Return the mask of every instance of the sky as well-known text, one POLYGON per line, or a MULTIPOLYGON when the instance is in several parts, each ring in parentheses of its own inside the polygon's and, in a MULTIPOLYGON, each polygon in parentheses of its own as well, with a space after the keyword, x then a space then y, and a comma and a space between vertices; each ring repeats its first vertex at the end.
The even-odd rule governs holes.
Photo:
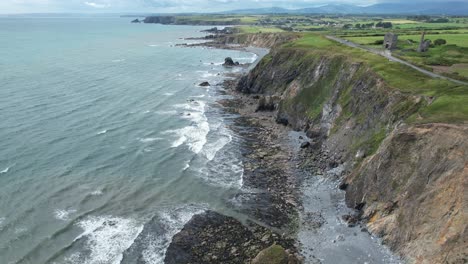
MULTIPOLYGON (((62 12, 71 13, 110 13, 123 12, 128 13, 132 12, 155 13, 172 13, 195 12, 213 12, 240 9, 269 7, 298 8, 320 6, 331 2, 324 0, 0 0, 0 13, 4 14, 23 13, 58 13, 62 12)), ((395 2, 404 0, 338 0, 332 3, 340 3, 362 5, 370 5, 379 2, 395 2)), ((411 2, 421 1, 427 3, 444 0, 411 0, 411 2)))

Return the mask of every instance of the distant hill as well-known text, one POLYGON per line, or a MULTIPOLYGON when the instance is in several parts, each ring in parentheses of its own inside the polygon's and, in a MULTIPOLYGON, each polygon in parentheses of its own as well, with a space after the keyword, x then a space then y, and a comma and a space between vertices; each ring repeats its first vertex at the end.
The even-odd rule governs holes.
POLYGON ((345 4, 330 4, 318 7, 305 8, 299 9, 287 9, 278 7, 254 9, 249 9, 235 10, 224 12, 222 13, 231 14, 311 14, 408 14, 443 15, 468 15, 468 1, 451 1, 427 4, 419 3, 413 3, 409 1, 406 3, 381 3, 369 6, 360 6, 345 4))

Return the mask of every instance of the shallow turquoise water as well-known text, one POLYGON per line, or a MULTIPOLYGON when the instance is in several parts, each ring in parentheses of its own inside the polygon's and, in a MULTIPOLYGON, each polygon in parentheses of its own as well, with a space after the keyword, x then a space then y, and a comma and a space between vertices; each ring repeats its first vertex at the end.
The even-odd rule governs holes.
POLYGON ((228 128, 233 116, 225 113, 217 105, 216 100, 223 97, 214 86, 207 89, 196 86, 202 81, 221 82, 222 60, 228 55, 242 62, 253 62, 255 55, 245 52, 175 47, 181 38, 200 35, 201 27, 131 24, 127 18, 0 18, 0 263, 119 263, 125 250, 129 247, 148 220, 156 216, 167 227, 143 248, 146 263, 161 263, 165 249, 171 236, 195 213, 208 209, 229 210, 228 201, 242 186, 242 164, 239 157, 239 138, 228 128))

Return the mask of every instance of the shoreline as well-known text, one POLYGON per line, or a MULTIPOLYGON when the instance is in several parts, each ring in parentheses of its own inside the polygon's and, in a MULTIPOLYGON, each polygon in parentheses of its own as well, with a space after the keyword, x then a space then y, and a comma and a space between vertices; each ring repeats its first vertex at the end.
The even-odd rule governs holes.
MULTIPOLYGON (((349 225, 348 221, 341 219, 347 215, 354 217, 354 211, 346 206, 344 200, 344 191, 339 190, 337 181, 331 189, 328 180, 326 189, 323 184, 315 185, 321 192, 314 192, 310 187, 325 177, 310 172, 307 160, 313 157, 313 151, 307 151, 313 143, 303 132, 295 132, 291 127, 278 123, 276 119, 276 111, 264 110, 265 102, 261 100, 261 96, 244 94, 236 89, 240 79, 252 70, 271 50, 240 45, 219 44, 215 42, 189 45, 190 46, 204 46, 209 48, 241 50, 257 54, 257 60, 239 73, 223 75, 227 78, 219 89, 233 98, 219 101, 225 111, 239 114, 238 120, 244 129, 233 130, 243 138, 246 143, 243 150, 244 184, 237 200, 243 201, 239 212, 248 216, 248 220, 239 223, 251 231, 254 237, 259 235, 270 238, 254 242, 254 250, 238 251, 233 256, 237 261, 231 262, 229 258, 223 259, 222 263, 250 263, 255 256, 261 256, 263 251, 269 251, 269 245, 279 244, 290 259, 290 263, 334 263, 321 260, 324 255, 313 250, 320 249, 332 252, 336 255, 333 259, 339 261, 358 261, 362 260, 385 263, 401 263, 399 258, 395 256, 360 224, 349 225), (305 201, 307 195, 341 196, 325 205, 332 207, 342 207, 330 213, 317 211, 310 204, 318 205, 323 197, 305 201), (332 222, 329 229, 339 229, 341 233, 334 232, 320 236, 317 232, 327 221, 332 222), (307 239, 311 235, 316 237, 315 242, 307 239), (372 248, 376 252, 360 249, 366 247, 372 248), (360 247, 354 247, 353 242, 360 243, 360 247), (339 246, 338 252, 331 248, 339 246), (256 52, 261 49, 265 54, 256 52), (322 244, 320 240, 327 240, 322 244), (250 192, 244 190, 255 190, 250 192)), ((175 255, 180 255, 183 242, 189 240, 188 233, 197 238, 206 237, 206 230, 213 230, 212 224, 202 223, 209 220, 232 222, 234 218, 218 215, 214 212, 210 211, 194 216, 174 238, 174 242, 169 247, 165 263, 177 263, 175 255)), ((198 253, 189 252, 185 260, 194 261, 203 259, 204 255, 211 257, 204 262, 219 263, 220 251, 205 241, 200 242, 206 246, 197 249, 198 253)), ((232 223, 224 227, 218 226, 217 232, 224 235, 218 239, 224 240, 232 227, 232 223)), ((241 235, 240 240, 246 240, 241 235)), ((249 244, 254 240, 249 240, 249 244)))

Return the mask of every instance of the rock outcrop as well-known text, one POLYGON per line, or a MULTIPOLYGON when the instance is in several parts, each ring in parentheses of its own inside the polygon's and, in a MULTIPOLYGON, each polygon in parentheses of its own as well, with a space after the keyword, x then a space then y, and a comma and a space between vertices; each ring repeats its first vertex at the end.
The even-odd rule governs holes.
POLYGON ((391 247, 422 262, 433 263, 466 263, 468 256, 467 238, 468 208, 467 190, 468 186, 468 125, 427 124, 412 126, 403 125, 394 130, 384 141, 375 154, 364 161, 359 169, 347 176, 346 180, 349 185, 347 189, 347 203, 351 206, 361 203, 366 203, 362 216, 368 220, 369 230, 383 237, 391 247))
MULTIPOLYGON (((165 260, 165 264, 206 263, 223 263, 230 264, 249 263, 258 255, 260 251, 268 247, 273 244, 277 243, 282 250, 293 247, 293 242, 282 238, 278 235, 264 228, 252 223, 246 226, 235 219, 212 211, 209 211, 195 216, 183 227, 185 228, 173 237, 172 242, 167 250, 165 260)), ((285 253, 287 259, 290 254, 285 253)), ((273 263, 283 263, 281 262, 270 262, 273 263)))
POLYGON ((223 64, 224 67, 230 67, 239 66, 239 62, 234 62, 232 58, 231 57, 227 57, 226 59, 225 57, 225 62, 223 64))

